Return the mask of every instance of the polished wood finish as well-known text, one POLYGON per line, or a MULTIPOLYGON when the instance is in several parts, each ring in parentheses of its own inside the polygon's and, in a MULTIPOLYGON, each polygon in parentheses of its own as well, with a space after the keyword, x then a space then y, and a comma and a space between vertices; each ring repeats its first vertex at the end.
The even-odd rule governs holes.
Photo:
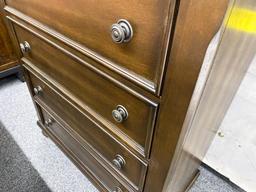
POLYGON ((50 88, 48 85, 31 73, 29 73, 29 77, 34 88, 39 86, 42 88, 42 92, 37 95, 33 93, 35 102, 43 106, 49 106, 57 115, 63 119, 63 122, 67 123, 74 131, 94 148, 97 153, 101 154, 109 165, 129 182, 136 189, 142 189, 144 181, 147 168, 147 163, 139 159, 133 154, 125 147, 113 137, 110 133, 106 132, 105 128, 86 114, 83 113, 73 105, 70 101, 65 98, 59 93, 55 91, 55 88, 50 88), (113 166, 112 161, 118 153, 120 155, 126 160, 126 164, 120 171, 113 166))
POLYGON ((43 122, 39 121, 38 124, 49 137, 61 148, 63 152, 67 154, 74 163, 88 176, 94 181, 100 191, 114 191, 115 188, 118 187, 124 191, 122 192, 133 192, 133 189, 119 181, 118 177, 113 173, 107 171, 105 166, 98 160, 96 156, 89 148, 88 145, 86 150, 73 135, 66 128, 61 125, 61 121, 49 108, 47 112, 46 109, 42 108, 38 105, 37 106, 38 110, 42 111, 42 116, 43 120, 53 119, 52 125, 46 126, 43 122))
POLYGON ((169 36, 169 31, 172 18, 174 0, 164 0, 160 1, 148 0, 143 2, 135 1, 105 1, 101 2, 93 1, 85 2, 81 0, 73 1, 64 0, 61 3, 57 0, 53 0, 46 4, 42 1, 32 0, 14 1, 16 0, 7 0, 5 4, 35 19, 47 27, 52 29, 62 35, 61 39, 66 39, 69 43, 73 45, 82 52, 107 67, 127 78, 136 82, 154 92, 158 92, 163 72, 169 36), (134 28, 134 37, 129 43, 123 44, 115 44, 112 40, 110 34, 111 25, 117 22, 120 19, 128 19, 134 28), (101 6, 98 4, 104 4, 101 6))
MULTIPOLYGON (((60 40, 50 33, 39 27, 34 23, 36 21, 31 18, 28 19, 26 15, 26 17, 17 13, 17 9, 15 12, 11 12, 9 6, 4 8, 8 14, 6 16, 8 20, 22 28, 23 28, 31 33, 35 36, 50 44, 52 46, 56 48, 71 58, 75 61, 83 65, 92 71, 102 76, 112 82, 118 86, 139 97, 143 99, 148 99, 158 103, 160 99, 156 96, 147 91, 144 87, 144 89, 137 85, 122 77, 117 73, 106 69, 103 65, 86 56, 75 49, 69 46, 69 44, 64 42, 60 39, 60 40), (23 16, 27 19, 24 20, 23 16)), ((18 49, 19 53, 19 44, 16 42, 18 49)), ((15 39, 16 41, 16 34, 15 39)))
MULTIPOLYGON (((170 175, 171 185, 168 191, 180 192, 184 191, 198 171, 197 169, 200 163, 198 159, 194 158, 193 154, 188 154, 183 147, 187 134, 194 130, 189 130, 189 125, 184 126, 184 122, 188 113, 188 109, 200 71, 208 45, 221 26, 228 4, 229 0, 206 0, 202 1, 192 0, 188 0, 180 2, 173 42, 167 72, 159 111, 158 122, 154 139, 147 178, 145 191, 161 191, 165 181, 170 165, 170 161, 172 166, 170 175), (175 158, 184 152, 184 156, 188 156, 187 161, 175 158), (182 169, 177 169, 178 161, 181 165, 182 169), (174 175, 180 175, 179 179, 175 178, 174 175), (193 169, 187 169, 187 166, 193 169)), ((201 139, 199 130, 197 140, 201 139)), ((193 148, 197 148, 196 144, 193 148)), ((194 109, 196 110, 196 104, 194 109)))
POLYGON ((148 101, 148 99, 138 98, 131 94, 123 90, 118 88, 113 84, 100 76, 94 73, 83 65, 76 62, 65 54, 60 50, 54 48, 49 44, 34 36, 30 33, 15 25, 14 26, 19 42, 21 43, 25 41, 29 42, 31 49, 29 53, 24 55, 25 58, 34 63, 34 65, 63 87, 63 92, 67 92, 67 95, 73 98, 88 111, 95 114, 98 118, 103 123, 113 132, 118 135, 122 134, 125 141, 128 143, 143 155, 148 155, 148 152, 145 152, 145 148, 149 149, 154 126, 154 121, 157 108, 157 104, 152 101, 148 101), (118 105, 123 105, 127 110, 129 114, 128 119, 121 123, 117 123, 112 116, 112 112, 116 107, 118 105), (138 111, 140 114, 140 118, 138 118, 138 111))
POLYGON ((236 10, 239 9, 244 10, 245 6, 249 10, 254 10, 256 4, 254 0, 245 1, 241 0, 230 0, 228 10, 223 23, 217 35, 217 38, 213 44, 217 44, 214 56, 211 63, 205 62, 200 74, 198 82, 188 111, 190 111, 184 124, 189 130, 186 134, 186 138, 183 142, 182 151, 176 161, 177 163, 175 166, 176 172, 174 175, 170 175, 169 182, 169 191, 175 190, 174 186, 176 186, 173 181, 184 180, 184 172, 189 173, 194 172, 198 165, 203 159, 214 137, 215 137, 235 95, 250 65, 255 57, 255 46, 256 40, 255 35, 241 30, 234 29, 227 24, 237 18, 236 10), (191 164, 191 159, 194 159, 195 164, 191 164))
MULTIPOLYGON (((6 19, 4 16, 3 9, 1 9, 0 14, 0 72, 3 71, 7 70, 13 67, 18 65, 18 58, 15 52, 15 50, 12 44, 8 31, 6 24, 6 19)), ((0 7, 2 7, 2 2, 0 2, 0 7)))
MULTIPOLYGON (((117 185, 125 191, 156 192, 165 191, 169 189, 174 192, 184 192, 195 175, 200 162, 193 154, 188 154, 183 146, 190 131, 187 121, 192 97, 206 50, 212 38, 219 29, 229 0, 173 0, 155 1, 151 0, 139 1, 77 1, 69 2, 65 0, 61 2, 54 0, 48 3, 34 0, 6 0, 6 16, 15 32, 16 46, 20 43, 26 41, 31 44, 31 51, 24 54, 21 59, 26 70, 26 79, 39 116, 39 125, 49 136, 78 166, 81 170, 91 177, 101 191, 113 191, 113 187, 117 185), (110 26, 120 18, 128 19, 134 27, 135 35, 130 43, 118 45, 113 43, 109 34, 110 26), (115 122, 111 115, 112 110, 119 104, 125 106, 129 113, 129 118, 120 124, 115 122), (116 170, 110 162, 117 153, 121 153, 127 160, 127 167, 122 171, 116 170), (39 85, 43 88, 43 93, 36 96, 33 89, 39 85), (50 126, 44 125, 45 119, 53 118, 55 123, 50 126)), ((194 107, 195 111, 198 103, 194 107)))

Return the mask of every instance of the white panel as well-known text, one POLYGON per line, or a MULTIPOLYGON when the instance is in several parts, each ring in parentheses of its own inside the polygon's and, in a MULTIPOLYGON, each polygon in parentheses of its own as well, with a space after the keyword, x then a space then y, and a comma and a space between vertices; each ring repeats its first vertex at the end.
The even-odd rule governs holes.
POLYGON ((204 162, 217 171, 248 192, 256 192, 256 59, 254 59, 227 113, 220 127, 219 133, 215 138, 204 160, 204 162))

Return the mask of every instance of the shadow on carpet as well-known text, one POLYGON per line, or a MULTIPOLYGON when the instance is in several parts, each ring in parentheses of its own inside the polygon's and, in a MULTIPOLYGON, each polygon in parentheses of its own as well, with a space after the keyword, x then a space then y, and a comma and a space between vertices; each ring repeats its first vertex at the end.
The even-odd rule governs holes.
POLYGON ((33 167, 27 158, 12 137, 9 133, 0 121, 0 192, 51 192, 51 191, 35 169, 33 167))

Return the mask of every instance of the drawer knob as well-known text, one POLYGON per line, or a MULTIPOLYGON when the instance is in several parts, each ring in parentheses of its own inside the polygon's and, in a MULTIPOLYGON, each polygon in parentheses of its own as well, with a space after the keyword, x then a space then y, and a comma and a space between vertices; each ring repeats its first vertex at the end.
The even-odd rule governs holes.
POLYGON ((23 54, 30 52, 31 48, 29 43, 26 41, 22 42, 24 43, 20 43, 20 48, 23 54))
POLYGON ((116 186, 112 192, 123 192, 121 188, 117 187, 116 186))
POLYGON ((38 86, 33 89, 33 90, 35 94, 36 95, 40 95, 38 94, 42 93, 43 89, 39 86, 38 86))
POLYGON ((114 158, 112 162, 115 167, 119 170, 120 170, 125 166, 126 162, 124 158, 120 155, 118 155, 120 154, 116 155, 115 160, 114 158))
POLYGON ((112 40, 116 43, 124 43, 128 42, 132 39, 133 35, 133 30, 131 25, 128 21, 124 19, 119 19, 117 23, 113 24, 111 28, 111 34, 112 40))
POLYGON ((121 106, 123 105, 118 105, 115 110, 112 111, 112 115, 115 121, 119 123, 120 123, 127 119, 128 117, 128 112, 125 107, 121 106))
POLYGON ((45 124, 48 128, 51 124, 52 126, 53 120, 53 119, 49 118, 49 119, 45 121, 45 124))

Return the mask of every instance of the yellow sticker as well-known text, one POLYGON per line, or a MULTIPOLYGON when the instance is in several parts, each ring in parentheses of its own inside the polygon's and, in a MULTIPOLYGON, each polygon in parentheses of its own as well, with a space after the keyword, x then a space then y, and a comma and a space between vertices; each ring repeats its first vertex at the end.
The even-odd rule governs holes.
POLYGON ((254 11, 243 8, 238 8, 234 7, 231 13, 231 14, 226 23, 228 28, 230 28, 241 31, 249 33, 253 33, 256 34, 256 12, 254 11))

